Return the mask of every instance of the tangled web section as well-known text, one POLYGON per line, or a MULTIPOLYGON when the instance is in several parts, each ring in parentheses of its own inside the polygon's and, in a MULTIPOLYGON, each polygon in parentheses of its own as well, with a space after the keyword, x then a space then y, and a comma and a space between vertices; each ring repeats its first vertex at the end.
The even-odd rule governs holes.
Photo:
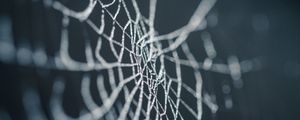
MULTIPOLYGON (((77 117, 71 116, 66 113, 63 107, 63 99, 66 83, 60 78, 54 80, 49 105, 51 117, 55 119, 116 119, 120 120, 131 119, 135 120, 142 119, 183 119, 189 117, 200 120, 203 113, 203 105, 207 106, 212 114, 215 114, 219 108, 216 102, 215 96, 203 90, 202 70, 214 72, 231 76, 235 87, 242 87, 242 81, 241 77, 243 73, 253 70, 255 61, 251 60, 240 61, 236 56, 229 56, 226 63, 215 63, 214 59, 218 56, 209 33, 205 31, 207 22, 206 17, 216 2, 216 0, 202 0, 197 7, 187 23, 179 29, 166 34, 160 35, 154 26, 156 12, 157 0, 150 0, 148 17, 143 15, 136 0, 129 1, 123 0, 113 0, 106 2, 99 0, 89 0, 87 5, 84 9, 79 11, 71 9, 61 2, 49 0, 44 0, 43 3, 48 9, 53 9, 57 11, 62 15, 61 24, 61 33, 60 46, 56 55, 51 57, 42 49, 31 50, 26 48, 15 48, 10 40, 0 41, 2 45, 8 47, 16 57, 19 64, 25 66, 33 66, 48 69, 66 71, 83 72, 80 90, 83 103, 85 106, 77 117), (70 54, 70 43, 72 42, 70 28, 72 19, 78 21, 88 27, 83 27, 85 61, 75 60, 70 54), (190 34, 197 31, 200 32, 204 50, 207 56, 203 62, 199 62, 191 51, 187 40, 190 34), (94 82, 97 89, 98 102, 96 100, 90 89, 94 82), (33 63, 17 59, 25 56, 34 62, 33 63), (187 73, 182 70, 188 68, 192 76, 186 77, 182 77, 187 73), (96 37, 93 37, 89 34, 87 29, 92 30, 96 37), (97 75, 91 73, 96 71, 97 75)), ((23 97, 24 107, 29 119, 48 119, 42 109, 41 102, 36 90, 26 90, 23 97)), ((1 52, 1 61, 5 62, 15 56, 1 52)))

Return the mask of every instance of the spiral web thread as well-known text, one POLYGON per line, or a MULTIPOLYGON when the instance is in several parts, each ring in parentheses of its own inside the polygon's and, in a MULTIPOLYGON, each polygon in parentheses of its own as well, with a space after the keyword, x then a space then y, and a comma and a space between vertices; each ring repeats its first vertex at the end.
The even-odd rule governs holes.
MULTIPOLYGON (((156 0, 150 0, 149 9, 149 19, 142 15, 138 6, 137 1, 133 0, 131 2, 135 13, 128 11, 128 3, 124 0, 113 0, 108 3, 104 3, 100 0, 90 0, 88 5, 83 11, 74 11, 58 1, 45 0, 44 4, 50 8, 58 11, 63 15, 61 32, 60 49, 56 57, 47 56, 44 50, 38 50, 33 52, 29 49, 23 48, 15 48, 12 43, 14 41, 2 40, 0 45, 5 46, 5 50, 15 54, 15 56, 31 57, 35 66, 45 68, 62 70, 67 71, 80 71, 84 72, 106 70, 110 79, 106 79, 100 74, 96 78, 99 95, 102 102, 100 106, 94 100, 90 92, 91 78, 89 74, 83 75, 81 83, 81 94, 83 102, 87 109, 82 111, 78 117, 71 117, 64 112, 62 105, 62 96, 64 92, 65 84, 62 79, 54 81, 52 94, 49 106, 53 119, 116 119, 121 120, 128 119, 132 119, 136 120, 142 118, 147 120, 152 119, 183 119, 187 117, 182 114, 190 115, 194 118, 200 120, 203 114, 202 103, 208 107, 214 115, 218 109, 214 96, 202 91, 203 80, 200 70, 211 71, 223 74, 227 74, 231 76, 234 82, 241 83, 241 74, 250 71, 254 68, 252 60, 240 61, 234 56, 228 57, 228 64, 218 63, 214 63, 214 59, 217 55, 209 33, 204 31, 207 14, 214 5, 217 0, 202 0, 186 25, 172 32, 159 36, 154 27, 155 16, 156 8, 156 0), (85 44, 85 54, 86 62, 75 61, 69 54, 69 42, 70 42, 68 30, 70 19, 74 19, 87 24, 98 36, 96 48, 91 47, 91 42, 86 37, 85 44), (203 43, 207 57, 203 62, 198 62, 190 50, 187 40, 188 36, 195 31, 203 31, 201 39, 203 43), (104 41, 108 42, 112 52, 111 56, 115 58, 115 62, 107 61, 100 52, 104 41), (193 72, 193 81, 195 81, 195 86, 191 86, 185 83, 187 81, 182 75, 182 66, 190 68, 193 72), (101 24, 99 25, 89 18, 96 6, 101 6, 101 24), (165 65, 166 61, 174 63, 176 76, 169 75, 165 65), (128 20, 124 26, 117 19, 122 10, 125 11, 128 20), (182 95, 183 89, 194 97, 189 99, 195 99, 194 103, 186 102, 182 95), (118 28, 122 31, 121 40, 115 40, 114 36, 118 28), (124 73, 122 68, 128 68, 131 70, 130 75, 124 73), (105 18, 111 18, 112 22, 112 26, 108 26, 105 18), (110 33, 104 33, 105 27, 112 27, 110 33), (108 9, 113 6, 117 6, 117 10, 113 12, 108 9), (179 49, 183 51, 185 58, 179 55, 178 51, 179 49), (109 82, 109 88, 104 85, 105 80, 109 82), (187 112, 183 113, 181 108, 185 108, 187 112), (122 93, 126 98, 119 98, 122 93), (129 62, 125 60, 125 57, 130 58, 129 62), (167 46, 163 46, 163 42, 167 42, 167 46), (128 42, 131 46, 125 46, 128 42), (136 14, 134 19, 131 15, 136 14), (50 64, 49 61, 56 61, 50 64), (163 94, 161 97, 156 94, 163 94), (122 99, 125 102, 118 102, 122 99), (129 87, 130 83, 134 87, 129 87)), ((41 109, 41 104, 36 91, 32 90, 24 93, 24 108, 28 115, 29 119, 46 119, 46 117, 41 109)), ((11 59, 13 55, 1 52, 1 62, 7 62, 11 59)), ((24 58, 18 62, 25 67, 27 62, 22 62, 24 58)))

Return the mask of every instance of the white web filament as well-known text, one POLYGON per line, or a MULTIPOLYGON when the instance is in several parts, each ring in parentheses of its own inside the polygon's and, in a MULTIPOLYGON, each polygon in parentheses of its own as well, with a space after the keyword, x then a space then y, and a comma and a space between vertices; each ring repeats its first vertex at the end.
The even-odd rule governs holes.
MULTIPOLYGON (((124 0, 112 0, 108 3, 104 3, 100 0, 89 0, 89 4, 81 11, 76 11, 69 8, 59 1, 44 0, 45 5, 60 12, 63 16, 62 21, 60 45, 58 53, 55 57, 49 57, 42 48, 33 52, 29 49, 26 49, 26 56, 32 56, 35 66, 47 69, 55 69, 67 71, 76 71, 83 72, 98 71, 102 70, 107 71, 108 79, 101 74, 97 75, 96 84, 100 99, 102 104, 98 105, 91 95, 90 87, 92 77, 88 74, 83 74, 80 89, 83 102, 86 108, 76 117, 72 117, 66 114, 63 109, 62 95, 64 94, 65 84, 63 80, 54 80, 53 90, 50 102, 50 111, 53 119, 116 119, 121 120, 130 119, 137 120, 142 118, 147 120, 154 119, 185 119, 187 112, 183 113, 181 108, 185 108, 194 119, 201 120, 203 112, 202 108, 204 103, 210 109, 212 113, 216 113, 218 109, 214 96, 203 92, 203 80, 201 70, 211 71, 230 75, 235 83, 236 87, 242 87, 241 74, 255 69, 251 60, 241 61, 235 56, 228 57, 228 64, 218 63, 213 63, 217 54, 209 32, 202 31, 200 39, 203 41, 204 49, 207 55, 203 62, 198 62, 190 50, 187 39, 192 32, 206 29, 201 25, 206 22, 206 16, 215 4, 216 0, 202 0, 191 17, 186 25, 172 32, 162 35, 158 35, 154 25, 156 9, 157 0, 150 0, 149 9, 149 17, 143 16, 140 10, 136 0, 131 1, 132 6, 135 13, 128 12, 128 3, 124 0), (75 60, 69 55, 70 42, 72 42, 69 36, 69 28, 71 19, 86 23, 98 36, 96 47, 94 49, 91 44, 91 39, 86 38, 84 44, 85 62, 75 60), (183 76, 182 67, 189 67, 193 72, 193 80, 196 84, 192 87, 186 83, 188 81, 183 76), (113 53, 109 55, 117 60, 109 62, 102 53, 104 42, 106 42, 112 52, 113 53), (96 6, 101 6, 101 15, 99 19, 100 25, 91 20, 90 16, 94 11, 96 6), (176 76, 170 76, 165 64, 168 61, 174 63, 176 76), (182 91, 187 91, 195 99, 193 103, 186 102, 185 98, 182 97, 182 91), (128 20, 124 26, 117 19, 123 10, 128 20), (116 40, 115 36, 117 29, 121 29, 121 39, 116 40), (106 25, 105 17, 112 19, 112 26, 106 25), (182 58, 177 51, 178 49, 182 50, 186 58, 182 58), (128 68, 131 70, 130 74, 124 72, 122 68, 128 68), (110 11, 109 7, 117 6, 114 12, 110 11), (112 28, 108 34, 104 32, 107 27, 112 28), (167 42, 168 46, 164 47, 162 42, 167 42), (109 82, 109 89, 104 83, 109 82), (120 101, 120 96, 126 96, 120 101), (128 58, 129 62, 123 59, 128 58), (50 64, 49 61, 56 61, 50 64), (133 13, 136 17, 131 17, 133 13), (125 45, 130 43, 130 47, 125 45)), ((39 104, 32 110, 28 105, 23 107, 25 107, 30 119, 47 119, 40 110, 39 104)), ((0 46, 8 45, 10 51, 18 56, 23 56, 24 48, 18 48, 14 49, 12 45, 13 40, 9 39, 0 41, 0 46)), ((38 102, 33 103, 30 98, 39 98, 35 92, 30 91, 25 93, 23 101, 25 103, 35 104, 40 103, 39 99, 34 99, 38 102)), ((13 55, 4 53, 0 50, 0 57, 2 62, 7 62, 13 55)), ((31 66, 30 62, 21 63, 19 64, 31 66)))

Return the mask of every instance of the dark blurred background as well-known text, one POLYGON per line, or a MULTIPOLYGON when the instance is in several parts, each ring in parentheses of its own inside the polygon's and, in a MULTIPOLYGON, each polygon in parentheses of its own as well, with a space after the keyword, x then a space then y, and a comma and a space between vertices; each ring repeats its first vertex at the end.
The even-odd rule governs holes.
MULTIPOLYGON (((295 0, 218 0, 211 13, 217 15, 217 24, 208 25, 208 30, 211 34, 219 58, 226 60, 226 56, 235 55, 241 60, 245 60, 258 57, 262 59, 262 69, 247 73, 243 75, 244 87, 239 89, 234 89, 232 95, 234 105, 232 109, 226 109, 222 100, 217 100, 221 108, 214 117, 204 114, 204 119, 229 120, 300 120, 300 26, 299 1, 295 0)), ((9 16, 12 22, 12 35, 16 45, 31 44, 28 46, 35 46, 46 45, 50 55, 54 55, 59 43, 61 24, 61 16, 56 10, 46 10, 42 4, 32 2, 36 0, 2 0, 0 6, 0 16, 9 16), (57 44, 46 44, 50 41, 57 44)), ((22 106, 22 91, 29 86, 35 85, 37 89, 42 89, 41 96, 42 101, 48 101, 51 88, 51 79, 55 79, 54 74, 60 76, 68 76, 68 80, 78 77, 82 73, 68 73, 60 71, 44 71, 37 68, 24 67, 14 64, 8 64, 0 62, 0 109, 8 112, 13 119, 21 119, 25 118, 24 109, 22 106), (48 74, 45 76, 41 75, 48 74)), ((198 0, 158 0, 156 22, 155 27, 160 34, 168 33, 186 24, 199 2, 198 0)), ((219 90, 222 83, 219 79, 231 79, 224 77, 219 77, 211 73, 215 82, 213 83, 217 96, 223 96, 219 90)), ((193 43, 198 43, 199 34, 193 33, 190 37, 191 50, 196 49, 199 45, 193 43)), ((147 3, 141 3, 140 7, 142 11, 147 11, 147 3)), ((74 6, 79 5, 80 2, 74 2, 74 6)), ((77 83, 70 82, 67 84, 74 84, 73 88, 77 83)), ((74 113, 70 107, 70 114, 74 113)), ((47 105, 43 108, 47 110, 47 105)))

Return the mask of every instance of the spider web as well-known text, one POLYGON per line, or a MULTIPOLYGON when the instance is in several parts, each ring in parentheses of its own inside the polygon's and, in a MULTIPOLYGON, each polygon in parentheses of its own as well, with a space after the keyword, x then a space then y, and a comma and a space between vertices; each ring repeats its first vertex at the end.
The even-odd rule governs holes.
MULTIPOLYGON (((200 120, 203 113, 203 104, 209 108, 212 114, 216 113, 219 107, 216 102, 215 96, 206 91, 203 91, 203 79, 201 70, 210 71, 228 75, 232 77, 235 87, 242 87, 241 74, 255 69, 252 60, 241 61, 235 56, 228 56, 228 63, 214 63, 217 54, 209 32, 205 31, 207 22, 207 16, 217 0, 203 0, 201 1, 186 25, 170 33, 159 35, 154 26, 156 10, 157 0, 149 0, 149 16, 144 16, 141 12, 137 1, 113 0, 106 2, 99 0, 89 0, 87 6, 82 11, 77 11, 70 8, 62 2, 49 0, 44 0, 44 5, 59 12, 62 16, 61 23, 62 23, 60 45, 59 50, 55 57, 49 57, 42 48, 32 53, 29 49, 23 48, 15 49, 12 45, 11 41, 1 41, 0 45, 8 47, 13 53, 15 52, 17 58, 28 57, 32 58, 35 66, 47 69, 55 69, 65 71, 72 71, 83 72, 80 91, 85 108, 84 108, 78 117, 72 117, 65 113, 63 106, 63 96, 66 83, 62 80, 55 80, 53 86, 53 91, 50 99, 50 113, 53 119, 116 119, 120 120, 129 119, 182 119, 189 117, 200 120), (71 41, 72 43, 70 28, 72 19, 86 25, 83 29, 85 61, 76 60, 69 54, 71 41), (207 56, 203 62, 199 62, 191 51, 187 40, 190 34, 196 31, 200 31, 204 49, 207 56), (96 101, 90 88, 93 84, 93 80, 96 80, 97 92, 100 100, 96 101), (184 75, 187 67, 191 72, 188 81, 184 75), (92 36, 88 34, 86 29, 92 30, 96 35, 92 36), (93 77, 89 72, 97 71, 96 77, 93 77), (189 97, 184 97, 184 94, 189 94, 189 97), (95 19, 92 15, 97 14, 95 19), (189 82, 196 83, 191 85, 189 82), (55 61, 51 63, 48 61, 55 61)), ((35 90, 29 90, 24 93, 23 100, 29 119, 46 119, 46 115, 44 115, 38 95, 35 90)), ((0 51, 2 61, 7 62, 12 56, 0 51)), ((31 65, 23 59, 18 61, 22 65, 31 65)), ((227 99, 226 105, 229 107, 232 106, 232 99, 227 99)), ((227 86, 223 86, 223 90, 227 93, 231 89, 227 86)))

